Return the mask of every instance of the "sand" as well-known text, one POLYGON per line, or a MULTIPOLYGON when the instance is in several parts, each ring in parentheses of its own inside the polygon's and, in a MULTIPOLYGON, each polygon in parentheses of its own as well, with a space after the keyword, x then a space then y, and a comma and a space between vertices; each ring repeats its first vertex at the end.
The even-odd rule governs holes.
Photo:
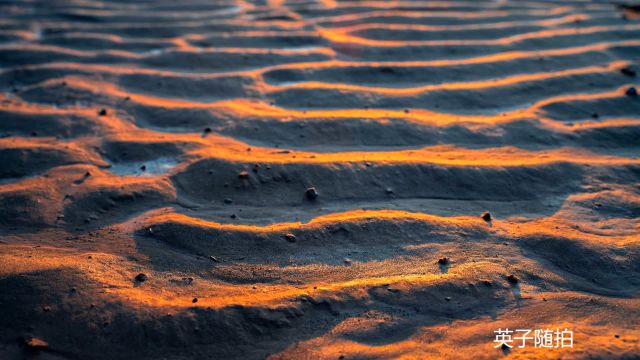
POLYGON ((477 359, 514 358, 640 359, 640 97, 629 88, 640 86, 640 16, 636 10, 601 1, 333 1, 279 0, 179 1, 8 0, 0 3, 0 359, 477 359), (574 348, 500 347, 493 331, 504 329, 567 329, 573 332, 574 348))

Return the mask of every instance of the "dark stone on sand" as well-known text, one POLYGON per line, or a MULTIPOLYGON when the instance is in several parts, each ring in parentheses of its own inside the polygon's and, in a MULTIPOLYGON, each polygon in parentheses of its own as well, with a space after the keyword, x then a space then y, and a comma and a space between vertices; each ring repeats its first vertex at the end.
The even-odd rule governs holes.
POLYGON ((140 168, 141 171, 146 171, 146 165, 142 165, 140 168))
POLYGON ((222 201, 226 204, 231 204, 233 202, 232 199, 228 198, 226 198, 222 201))
POLYGON ((51 307, 49 306, 44 306, 43 309, 44 312, 49 312, 51 309, 51 307))
POLYGON ((192 300, 192 303, 197 303, 198 302, 198 298, 196 297, 195 296, 192 300))
POLYGON ((290 233, 288 233, 284 235, 284 236, 287 241, 292 243, 297 241, 295 240, 297 240, 295 235, 290 233))
POLYGON ((387 194, 393 194, 393 189, 391 188, 386 188, 385 191, 387 194))
POLYGON ((256 173, 257 173, 260 167, 260 165, 258 164, 254 164, 253 168, 253 172, 256 173))
POLYGON ((487 221, 487 222, 492 220, 492 218, 491 214, 487 211, 483 213, 482 214, 481 216, 483 220, 487 221))
POLYGON ((315 187, 309 187, 305 192, 306 196, 309 200, 313 200, 317 198, 319 195, 315 187))
POLYGON ((507 351, 511 348, 508 345, 503 343, 501 346, 501 348, 503 351, 507 351))
POLYGON ((595 119, 598 119, 599 118, 599 114, 594 112, 594 113, 591 114, 591 117, 595 119))
POLYGON ((636 97, 638 95, 637 91, 635 87, 630 87, 626 90, 625 94, 628 96, 632 97, 636 97))
POLYGON ((214 262, 219 262, 219 258, 218 260, 217 258, 213 256, 209 256, 209 259, 214 262))
POLYGON ((136 275, 135 280, 139 282, 143 282, 147 280, 148 279, 147 275, 143 273, 138 273, 140 274, 136 275))
POLYGON ((631 77, 635 77, 636 75, 636 71, 630 68, 630 67, 627 67, 620 69, 620 72, 624 75, 631 77))
POLYGON ((237 216, 236 214, 232 214, 231 213, 230 218, 234 219, 238 217, 237 216))
POLYGON ((242 179, 247 179, 249 177, 249 173, 246 171, 241 171, 238 175, 239 178, 242 179))
POLYGON ((513 284, 517 284, 519 281, 519 280, 516 276, 512 275, 510 275, 506 278, 509 283, 513 284))
POLYGON ((106 116, 107 114, 107 110, 105 109, 101 109, 98 113, 99 116, 106 116))
POLYGON ((39 338, 28 336, 23 338, 23 345, 28 349, 34 351, 42 350, 48 348, 49 344, 45 341, 39 338))
POLYGON ((207 127, 204 129, 204 133, 211 133, 212 131, 213 130, 209 127, 207 127))
POLYGON ((438 259, 438 264, 443 265, 447 265, 449 263, 449 259, 445 257, 438 259))

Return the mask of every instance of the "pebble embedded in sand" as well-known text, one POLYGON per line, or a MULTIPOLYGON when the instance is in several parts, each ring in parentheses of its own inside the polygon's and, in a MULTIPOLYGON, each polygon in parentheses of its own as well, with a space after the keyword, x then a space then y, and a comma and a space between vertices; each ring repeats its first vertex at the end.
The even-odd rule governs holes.
POLYGON ((515 276, 511 274, 512 275, 507 276, 507 281, 512 284, 517 284, 519 281, 519 279, 515 276))
POLYGON ((386 193, 389 194, 393 194, 393 189, 389 187, 388 186, 385 190, 386 193))
POLYGON ((233 200, 229 198, 226 198, 222 201, 226 204, 230 204, 234 201, 233 200))
POLYGON ((39 338, 33 337, 25 337, 23 343, 26 348, 32 350, 42 350, 48 348, 49 344, 45 341, 39 338))
POLYGON ((449 259, 447 257, 443 257, 443 258, 438 259, 438 264, 443 265, 447 265, 449 263, 449 259))
POLYGON ((212 129, 210 127, 206 127, 203 131, 204 133, 208 133, 207 134, 212 132, 212 129))
POLYGON ((246 171, 241 171, 240 173, 239 171, 238 177, 241 179, 247 179, 249 177, 249 173, 246 171))
POLYGON ((140 274, 136 275, 135 280, 138 282, 143 282, 147 280, 148 278, 148 276, 147 275, 143 273, 138 273, 140 274))
POLYGON ((98 113, 99 116, 106 116, 107 114, 107 110, 105 109, 101 109, 98 113))
POLYGON ((628 96, 632 97, 636 97, 638 95, 637 91, 635 87, 630 87, 626 90, 625 94, 628 96))
POLYGON ((195 296, 192 300, 192 303, 197 303, 198 302, 198 298, 196 297, 195 296))
POLYGON ((311 187, 307 189, 306 189, 305 193, 307 198, 310 200, 312 200, 316 199, 319 195, 315 187, 311 187))
POLYGON ((636 75, 636 71, 629 67, 625 67, 625 68, 620 69, 620 72, 624 75, 628 76, 629 77, 635 77, 636 75))
POLYGON ((485 213, 482 213, 481 217, 483 220, 488 222, 492 220, 492 218, 491 214, 487 211, 483 212, 485 213))
POLYGON ((219 259, 214 256, 209 256, 209 259, 214 262, 219 262, 219 259))
POLYGON ((296 240, 297 240, 295 235, 290 233, 288 233, 284 235, 284 236, 287 241, 291 243, 296 242, 296 240))

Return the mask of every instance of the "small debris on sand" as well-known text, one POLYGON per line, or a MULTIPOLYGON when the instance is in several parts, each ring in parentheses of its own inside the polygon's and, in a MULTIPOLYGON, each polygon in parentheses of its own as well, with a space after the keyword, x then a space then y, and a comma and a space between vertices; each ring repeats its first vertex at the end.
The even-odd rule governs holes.
POLYGON ((238 217, 237 216, 236 214, 232 214, 231 213, 230 218, 234 219, 238 217))
POLYGON ((624 75, 628 76, 629 77, 635 77, 636 75, 636 71, 629 67, 625 67, 625 68, 620 69, 620 72, 624 75))
POLYGON ((443 258, 438 259, 438 264, 443 265, 447 265, 449 263, 449 259, 447 257, 443 257, 443 258))
POLYGON ((319 195, 315 187, 311 187, 307 189, 306 189, 305 193, 307 198, 310 200, 312 200, 316 199, 319 195))
POLYGON ((346 265, 350 265, 352 264, 352 260, 348 258, 344 258, 343 261, 346 265))
POLYGON ((192 300, 192 303, 197 303, 198 302, 198 298, 196 297, 195 296, 192 300))
POLYGON ((219 262, 219 259, 214 256, 209 256, 209 259, 214 262, 219 262))
POLYGON ((143 273, 138 273, 140 274, 136 275, 135 280, 138 282, 143 282, 147 280, 148 278, 148 276, 147 275, 143 273))
POLYGON ((290 233, 288 233, 284 235, 285 238, 288 242, 293 243, 297 240, 295 235, 290 233))
POLYGON ((49 306, 44 306, 43 309, 44 312, 49 312, 51 309, 51 307, 49 306))
POLYGON ((101 109, 98 113, 99 116, 106 116, 107 114, 107 110, 105 109, 101 109))
POLYGON ((638 95, 637 91, 635 87, 630 87, 626 90, 625 94, 628 96, 632 97, 636 97, 638 95))
POLYGON ((239 171, 238 177, 241 179, 248 179, 249 175, 250 174, 246 171, 241 171, 240 173, 239 171))
POLYGON ((517 284, 519 281, 519 279, 515 276, 511 274, 512 275, 507 276, 507 281, 512 284, 517 284))
POLYGON ((451 297, 448 296, 446 297, 445 298, 446 301, 451 301, 451 297))
POLYGON ((23 343, 26 348, 30 350, 42 350, 48 348, 49 344, 45 341, 39 338, 28 336, 23 339, 23 343))
POLYGON ((591 116, 593 119, 597 119, 599 118, 599 114, 595 112, 591 114, 591 116))
POLYGON ((481 217, 483 220, 488 222, 492 220, 492 216, 491 216, 490 212, 486 211, 483 213, 482 213, 481 217))
POLYGON ((389 187, 388 186, 385 190, 386 193, 389 194, 393 194, 393 189, 389 187))
POLYGON ((141 171, 146 171, 146 165, 142 165, 140 168, 141 171))
POLYGON ((234 201, 233 200, 229 198, 226 198, 222 201, 226 204, 230 204, 234 201))
POLYGON ((210 127, 206 127, 203 131, 207 134, 212 132, 212 129, 210 127))

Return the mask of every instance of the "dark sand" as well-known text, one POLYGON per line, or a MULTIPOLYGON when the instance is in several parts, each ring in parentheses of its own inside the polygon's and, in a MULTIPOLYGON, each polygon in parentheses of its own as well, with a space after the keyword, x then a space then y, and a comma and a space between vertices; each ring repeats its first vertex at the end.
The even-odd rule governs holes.
POLYGON ((604 1, 334 1, 288 0, 182 1, 5 0, 0 2, 0 359, 414 359, 437 358, 464 359, 525 358, 640 359, 640 98, 628 88, 640 85, 640 15, 604 1), (574 349, 493 348, 496 329, 571 329, 574 333, 574 349))

